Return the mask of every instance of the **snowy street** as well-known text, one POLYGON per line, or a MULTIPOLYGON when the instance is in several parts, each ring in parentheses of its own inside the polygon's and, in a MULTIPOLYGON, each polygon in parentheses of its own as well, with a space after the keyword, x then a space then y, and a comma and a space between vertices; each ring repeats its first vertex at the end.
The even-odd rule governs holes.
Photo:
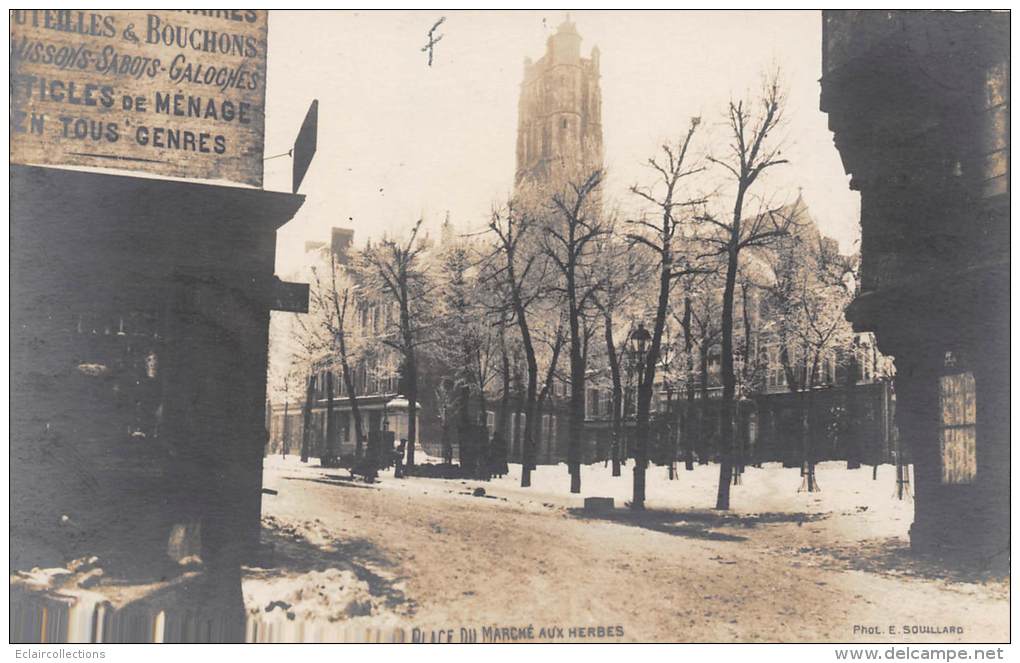
POLYGON ((820 493, 799 492, 799 471, 774 465, 747 469, 742 485, 733 487, 733 512, 712 511, 718 467, 702 465, 671 482, 662 467, 649 468, 647 512, 637 515, 622 507, 631 489, 631 465, 616 479, 601 464, 583 468, 582 495, 571 495, 565 466, 540 466, 529 489, 519 488, 519 466, 511 466, 511 476, 489 482, 392 477, 391 471, 371 485, 351 480, 346 470, 331 470, 272 455, 266 459, 265 487, 276 492, 263 499, 263 541, 273 545, 262 567, 246 567, 243 583, 251 640, 592 641, 680 641, 955 642, 1004 641, 1009 638, 1008 580, 968 576, 907 555, 907 531, 912 518, 912 502, 895 500, 893 467, 881 465, 876 482, 869 467, 847 472, 844 462, 819 465, 820 493), (581 510, 584 496, 614 497, 616 510, 595 515, 581 510))

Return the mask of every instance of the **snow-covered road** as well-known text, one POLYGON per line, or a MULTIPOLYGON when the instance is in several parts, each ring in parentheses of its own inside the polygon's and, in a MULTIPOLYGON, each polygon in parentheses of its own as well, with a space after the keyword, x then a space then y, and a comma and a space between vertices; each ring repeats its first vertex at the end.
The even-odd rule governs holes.
POLYGON ((904 547, 913 507, 893 498, 892 467, 881 467, 875 482, 869 467, 847 472, 840 463, 819 466, 820 493, 800 493, 798 471, 779 467, 749 468, 733 496, 733 513, 711 511, 717 467, 703 465, 668 482, 665 468, 650 469, 647 512, 638 516, 621 507, 630 489, 630 467, 615 480, 603 466, 585 467, 582 495, 570 495, 564 467, 539 467, 532 488, 519 489, 519 466, 503 479, 486 482, 383 477, 373 486, 350 480, 345 470, 329 470, 276 456, 266 459, 265 485, 279 494, 264 496, 264 537, 275 549, 262 568, 247 568, 243 589, 250 612, 249 638, 257 640, 508 640, 849 642, 854 641, 1004 641, 1009 639, 1008 581, 960 575, 908 556, 904 547), (581 511, 583 496, 614 496, 617 510, 597 517, 581 511), (476 486, 485 488, 485 497, 474 496, 476 486))

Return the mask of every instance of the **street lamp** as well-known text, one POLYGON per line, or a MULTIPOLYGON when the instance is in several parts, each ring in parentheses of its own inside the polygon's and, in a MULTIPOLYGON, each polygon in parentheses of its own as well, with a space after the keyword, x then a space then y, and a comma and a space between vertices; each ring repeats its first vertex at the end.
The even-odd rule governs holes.
POLYGON ((645 328, 643 323, 639 322, 636 329, 631 333, 630 342, 632 352, 639 367, 639 381, 643 382, 644 368, 643 366, 645 353, 647 349, 647 345, 651 338, 650 334, 645 328))
POLYGON ((635 422, 637 419, 638 405, 646 371, 645 360, 651 335, 645 328, 643 322, 638 322, 636 329, 632 330, 629 339, 630 352, 634 370, 632 374, 636 379, 636 384, 633 396, 633 403, 635 422))
POLYGON ((636 428, 636 441, 634 475, 634 495, 631 505, 631 509, 640 510, 644 509, 645 491, 645 473, 648 459, 647 442, 648 431, 647 410, 642 417, 641 408, 641 401, 644 388, 645 366, 645 355, 649 341, 651 337, 642 323, 638 323, 637 328, 631 333, 629 341, 630 348, 639 367, 638 376, 638 405, 635 418, 636 428))

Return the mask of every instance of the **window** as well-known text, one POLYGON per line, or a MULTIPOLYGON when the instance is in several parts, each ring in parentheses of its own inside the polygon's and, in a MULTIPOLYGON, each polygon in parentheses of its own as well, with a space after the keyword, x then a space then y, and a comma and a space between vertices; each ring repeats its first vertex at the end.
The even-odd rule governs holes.
POLYGON ((959 372, 941 376, 939 383, 939 406, 940 418, 939 435, 942 464, 942 484, 961 484, 970 483, 975 480, 977 467, 976 456, 976 392, 974 374, 970 372, 959 372))
POLYGON ((860 369, 860 378, 865 382, 870 382, 872 378, 872 359, 869 354, 869 348, 864 346, 858 354, 857 362, 860 369))
POLYGON ((561 121, 561 128, 564 129, 568 128, 568 120, 564 117, 561 121))

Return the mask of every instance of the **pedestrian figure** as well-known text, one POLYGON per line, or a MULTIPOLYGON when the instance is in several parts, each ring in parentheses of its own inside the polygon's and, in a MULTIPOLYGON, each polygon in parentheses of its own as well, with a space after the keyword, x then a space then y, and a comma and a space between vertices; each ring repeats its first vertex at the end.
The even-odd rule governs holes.
POLYGON ((501 478, 508 473, 507 454, 506 443, 502 435, 502 432, 497 430, 493 435, 490 445, 490 451, 489 455, 490 465, 490 475, 501 478))
POLYGON ((477 479, 489 481, 494 473, 494 465, 491 444, 488 444, 488 437, 487 428, 483 425, 473 426, 474 432, 473 438, 480 440, 480 442, 477 446, 480 452, 475 467, 475 471, 477 479))
POLYGON ((406 449, 407 439, 401 439, 394 453, 394 466, 395 470, 394 475, 395 478, 403 478, 404 474, 403 467, 404 456, 406 449))

